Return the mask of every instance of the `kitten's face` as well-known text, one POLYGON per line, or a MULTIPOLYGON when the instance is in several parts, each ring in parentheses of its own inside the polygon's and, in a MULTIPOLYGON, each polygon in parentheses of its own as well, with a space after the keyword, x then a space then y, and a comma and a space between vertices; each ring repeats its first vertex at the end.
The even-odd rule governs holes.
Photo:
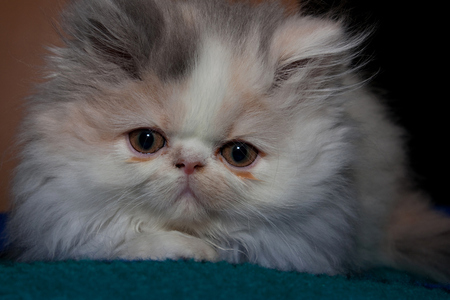
MULTIPOLYGON (((37 131, 45 132, 47 153, 61 166, 59 173, 72 192, 79 191, 81 201, 100 207, 104 204, 117 210, 148 213, 173 226, 193 227, 214 220, 256 219, 281 209, 300 209, 312 201, 325 178, 334 172, 338 164, 334 152, 344 133, 334 123, 333 110, 326 106, 311 103, 307 92, 299 94, 299 86, 305 91, 318 89, 322 83, 318 75, 322 69, 301 70, 304 65, 315 68, 304 59, 310 53, 323 53, 318 44, 325 43, 340 33, 333 24, 302 20, 294 24, 287 23, 276 30, 270 41, 265 43, 266 50, 261 48, 263 35, 254 28, 239 46, 234 39, 212 34, 196 34, 195 55, 177 55, 189 61, 180 64, 188 67, 182 76, 167 78, 151 65, 143 70, 137 67, 131 72, 131 62, 117 62, 130 76, 111 84, 96 80, 83 84, 96 86, 94 91, 77 96, 77 100, 50 104, 37 115, 37 131)), ((112 68, 110 55, 112 50, 106 46, 105 68, 112 68)), ((192 26, 196 14, 185 15, 187 27, 192 26)), ((121 59, 132 58, 119 52, 121 59)), ((61 74, 68 68, 63 64, 61 74)))
POLYGON ((71 104, 65 129, 67 139, 63 143, 74 153, 86 158, 83 174, 100 187, 117 189, 119 199, 129 205, 156 212, 166 218, 181 221, 200 221, 231 210, 244 212, 250 206, 265 202, 272 197, 272 187, 279 176, 280 170, 287 167, 282 157, 289 148, 289 132, 292 130, 281 110, 271 103, 270 97, 262 92, 271 86, 272 78, 268 77, 254 57, 240 58, 219 43, 207 47, 208 52, 201 55, 191 75, 182 80, 164 83, 151 73, 146 74, 141 82, 129 81, 116 88, 110 88, 94 98, 71 104), (130 189, 134 190, 129 195, 125 195, 130 189), (79 134, 81 141, 75 138, 79 134))

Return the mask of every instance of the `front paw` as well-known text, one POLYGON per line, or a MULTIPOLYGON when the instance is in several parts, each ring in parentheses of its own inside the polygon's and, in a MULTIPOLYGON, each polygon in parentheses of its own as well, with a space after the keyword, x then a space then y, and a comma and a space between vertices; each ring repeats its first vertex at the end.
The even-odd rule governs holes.
POLYGON ((197 261, 218 261, 218 253, 213 247, 201 239, 175 231, 171 231, 169 232, 160 232, 149 234, 144 233, 137 236, 133 239, 122 245, 118 256, 123 259, 131 260, 142 259, 160 260, 171 259, 175 260, 180 259, 193 259, 197 261))

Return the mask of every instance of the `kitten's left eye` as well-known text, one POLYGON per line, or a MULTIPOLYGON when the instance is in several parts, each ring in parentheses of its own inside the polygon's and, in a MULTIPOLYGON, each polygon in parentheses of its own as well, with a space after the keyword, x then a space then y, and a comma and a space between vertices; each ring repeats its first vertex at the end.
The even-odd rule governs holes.
POLYGON ((237 167, 244 167, 248 166, 254 162, 258 156, 258 150, 252 146, 246 143, 242 142, 232 142, 225 145, 221 148, 221 154, 230 165, 237 167))
POLYGON ((132 147, 137 151, 144 154, 151 154, 156 152, 165 146, 166 141, 164 137, 159 133, 150 129, 138 129, 129 133, 129 140, 132 147))

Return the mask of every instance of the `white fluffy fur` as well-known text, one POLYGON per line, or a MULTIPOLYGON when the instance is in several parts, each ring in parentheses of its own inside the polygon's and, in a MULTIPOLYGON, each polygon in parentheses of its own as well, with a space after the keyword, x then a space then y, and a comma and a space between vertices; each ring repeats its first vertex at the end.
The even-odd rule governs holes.
MULTIPOLYGON (((248 261, 272 268, 331 274, 341 273, 385 261, 386 229, 393 207, 404 191, 405 161, 400 139, 401 131, 389 121, 377 97, 360 85, 361 81, 349 71, 348 65, 353 56, 351 50, 360 44, 360 38, 349 38, 337 22, 298 16, 282 18, 276 23, 264 49, 259 48, 264 37, 261 24, 256 21, 241 39, 232 38, 233 26, 219 29, 198 17, 204 1, 191 1, 181 5, 187 26, 198 26, 197 55, 191 69, 179 80, 160 81, 151 67, 137 68, 139 80, 120 75, 121 70, 109 62, 98 63, 98 70, 114 70, 115 79, 108 83, 101 71, 87 83, 59 90, 58 80, 72 80, 67 70, 75 70, 63 49, 56 50, 58 57, 52 78, 34 102, 23 128, 22 142, 23 152, 15 183, 15 201, 9 228, 11 244, 21 260, 50 259, 165 259, 191 258, 202 260, 239 262, 248 261), (129 145, 127 132, 137 128, 151 128, 160 130, 168 140, 166 146, 150 158, 142 159, 129 145), (219 148, 233 140, 245 141, 255 146, 261 154, 252 166, 241 169, 231 167, 221 157, 219 148), (187 175, 175 164, 193 162, 202 166, 191 175, 187 175), (192 192, 183 194, 187 186, 192 192)), ((113 1, 95 1, 107 9, 118 10, 113 1)), ((266 8, 245 8, 263 16, 266 8)), ((179 7, 154 0, 157 6, 179 7)))

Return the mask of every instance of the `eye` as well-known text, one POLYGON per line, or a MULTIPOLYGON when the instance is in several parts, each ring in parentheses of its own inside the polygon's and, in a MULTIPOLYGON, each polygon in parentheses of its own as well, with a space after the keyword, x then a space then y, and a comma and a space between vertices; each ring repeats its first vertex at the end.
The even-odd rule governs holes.
POLYGON ((164 137, 159 133, 150 129, 138 129, 129 133, 129 140, 132 147, 137 151, 144 154, 150 154, 155 153, 159 150, 165 146, 166 141, 164 137))
POLYGON ((254 162, 258 156, 258 152, 256 148, 246 143, 242 142, 232 142, 224 145, 221 149, 221 154, 227 162, 233 166, 238 167, 244 167, 248 166, 254 162))

